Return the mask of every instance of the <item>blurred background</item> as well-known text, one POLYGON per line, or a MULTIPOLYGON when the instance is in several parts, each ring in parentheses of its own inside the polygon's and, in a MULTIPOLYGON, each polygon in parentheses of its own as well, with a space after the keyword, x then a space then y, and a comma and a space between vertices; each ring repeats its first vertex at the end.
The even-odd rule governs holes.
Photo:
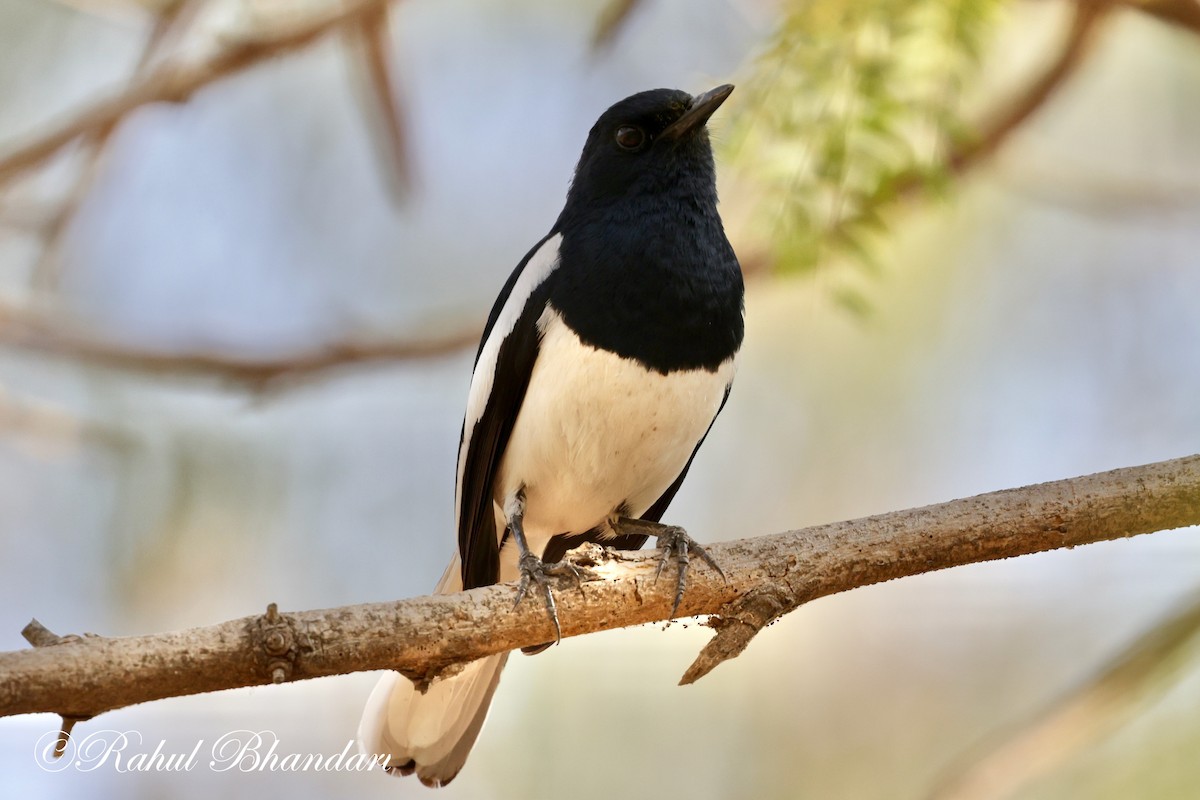
MULTIPOLYGON (((739 86, 714 123, 725 222, 748 277, 746 346, 733 396, 667 517, 703 541, 746 537, 1200 452, 1200 7, 1192 0, 1116 3, 1013 0, 724 0, 300 2, 269 0, 0 0, 0 650, 26 647, 18 632, 34 615, 54 631, 127 635, 186 628, 253 614, 394 599, 428 592, 452 551, 453 464, 475 341, 502 280, 555 219, 588 127, 609 104, 644 88, 739 86)), ((1191 626, 1165 644, 1135 646, 1200 592, 1200 538, 1194 528, 926 575, 819 600, 786 617, 694 687, 674 685, 710 633, 692 621, 592 635, 510 663, 480 743, 444 798, 921 798, 998 762, 992 781, 960 781, 961 797, 1189 798, 1200 792, 1200 643, 1191 626), (1112 701, 1063 723, 1026 758, 1003 762, 1004 741, 1061 712, 1072 691, 1105 691, 1104 665, 1141 655, 1112 701)), ((282 753, 338 753, 353 735, 373 673, 164 701, 107 714, 78 728, 129 730, 181 752, 237 729, 274 731, 282 753)), ((59 720, 45 715, 0 719, 0 783, 7 797, 418 797, 430 790, 374 773, 45 773, 33 760, 34 743, 59 720)))

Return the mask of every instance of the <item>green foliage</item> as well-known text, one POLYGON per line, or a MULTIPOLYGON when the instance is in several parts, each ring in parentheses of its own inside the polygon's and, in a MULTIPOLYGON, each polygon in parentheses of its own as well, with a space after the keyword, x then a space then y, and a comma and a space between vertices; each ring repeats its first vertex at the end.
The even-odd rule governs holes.
POLYGON ((762 198, 756 216, 765 227, 757 232, 772 242, 777 266, 786 272, 812 269, 834 249, 849 250, 864 267, 875 268, 874 242, 885 228, 880 211, 900 188, 915 181, 943 187, 948 176, 941 160, 948 147, 966 138, 967 130, 959 115, 961 90, 974 75, 1004 0, 793 0, 776 34, 745 86, 750 90, 745 112, 734 124, 728 145, 762 198))

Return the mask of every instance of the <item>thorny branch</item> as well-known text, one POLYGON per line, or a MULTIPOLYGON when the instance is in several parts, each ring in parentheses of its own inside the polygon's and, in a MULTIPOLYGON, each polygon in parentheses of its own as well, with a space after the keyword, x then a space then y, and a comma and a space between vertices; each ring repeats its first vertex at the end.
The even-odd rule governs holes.
MULTIPOLYGON (((1200 454, 1184 458, 982 495, 921 508, 713 545, 708 549, 727 574, 724 582, 710 569, 695 569, 679 612, 684 616, 711 614, 717 634, 688 671, 684 681, 694 680, 740 652, 763 626, 810 600, 861 586, 955 566, 1200 524, 1200 454)), ((61 640, 39 635, 34 649, 0 654, 0 716, 53 711, 68 721, 155 699, 376 669, 395 668, 417 681, 431 679, 454 664, 546 641, 554 634, 541 606, 533 602, 512 609, 513 586, 501 584, 458 594, 285 614, 272 607, 267 614, 185 631, 135 637, 61 640)), ((654 582, 657 553, 617 553, 589 544, 571 556, 586 575, 580 588, 565 580, 557 589, 563 637, 663 620, 669 615, 674 592, 672 581, 654 582)))

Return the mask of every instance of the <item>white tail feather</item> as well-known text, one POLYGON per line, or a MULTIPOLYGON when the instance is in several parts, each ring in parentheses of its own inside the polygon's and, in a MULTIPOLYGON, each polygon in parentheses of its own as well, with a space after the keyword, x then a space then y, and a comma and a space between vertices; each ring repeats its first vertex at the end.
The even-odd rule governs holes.
MULTIPOLYGON (((501 653, 469 663, 454 675, 432 681, 424 693, 419 692, 411 681, 396 672, 385 673, 369 697, 358 730, 359 748, 366 754, 388 756, 387 767, 403 775, 415 773, 425 785, 438 786, 448 783, 461 769, 482 726, 508 653, 501 653)), ((461 590, 459 559, 455 556, 436 588, 437 593, 452 593, 461 590)))

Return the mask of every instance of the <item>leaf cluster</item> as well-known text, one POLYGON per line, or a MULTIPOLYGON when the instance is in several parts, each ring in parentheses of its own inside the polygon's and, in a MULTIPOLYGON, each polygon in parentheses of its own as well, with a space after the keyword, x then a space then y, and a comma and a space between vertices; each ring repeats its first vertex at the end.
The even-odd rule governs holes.
POLYGON ((866 268, 875 269, 874 243, 885 226, 880 212, 901 186, 916 180, 940 189, 948 177, 943 155, 969 134, 960 114, 964 88, 977 73, 984 50, 1000 18, 1004 0, 793 0, 748 82, 747 112, 734 123, 727 144, 734 159, 753 183, 758 201, 756 234, 770 242, 777 268, 785 272, 809 271, 825 260, 832 250, 849 250, 866 268))

